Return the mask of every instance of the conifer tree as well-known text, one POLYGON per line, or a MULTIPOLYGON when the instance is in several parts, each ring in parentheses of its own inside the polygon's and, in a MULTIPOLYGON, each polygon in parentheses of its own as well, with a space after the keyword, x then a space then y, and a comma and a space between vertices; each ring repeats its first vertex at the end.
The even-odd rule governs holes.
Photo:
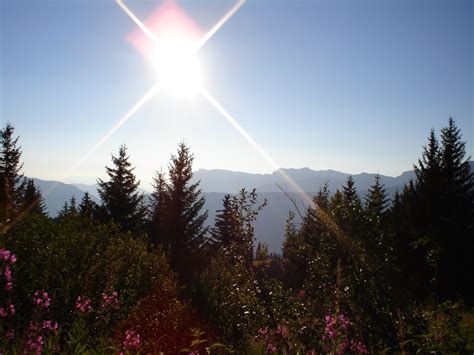
POLYGON ((239 194, 231 196, 227 195, 224 197, 222 210, 218 211, 213 229, 211 231, 211 235, 218 246, 222 246, 228 248, 230 252, 236 256, 243 257, 248 264, 253 260, 254 246, 254 229, 253 224, 257 217, 259 212, 266 206, 267 202, 265 199, 262 204, 258 204, 256 188, 249 192, 245 189, 241 189, 239 194))
POLYGON ((35 185, 33 179, 25 179, 24 184, 25 187, 22 201, 23 207, 22 205, 22 210, 43 215, 45 215, 45 207, 44 200, 40 191, 35 185))
POLYGON ((158 172, 153 182, 154 189, 151 196, 151 217, 149 235, 150 233, 150 239, 153 244, 161 244, 166 252, 169 252, 170 248, 170 241, 166 229, 166 224, 167 202, 169 198, 168 193, 168 188, 165 176, 163 172, 158 172))
POLYGON ((98 178, 98 192, 102 202, 102 206, 108 218, 113 220, 121 226, 124 230, 139 231, 143 229, 146 215, 146 208, 144 205, 144 199, 143 194, 138 191, 139 182, 136 178, 133 172, 134 169, 129 161, 126 145, 122 145, 119 150, 118 157, 112 156, 113 167, 106 167, 106 171, 109 177, 109 181, 104 181, 98 178))
POLYGON ((441 129, 441 140, 440 159, 442 191, 438 191, 442 198, 442 218, 443 223, 440 241, 441 252, 439 270, 439 289, 441 297, 452 299, 462 295, 468 304, 474 304, 474 294, 471 287, 474 283, 473 270, 474 246, 473 242, 474 226, 474 173, 470 171, 469 161, 470 157, 466 157, 465 145, 460 130, 451 116, 447 126, 441 129))
POLYGON ((199 261, 199 250, 205 241, 205 235, 207 231, 205 224, 208 213, 207 211, 202 211, 205 201, 199 188, 199 182, 191 183, 193 157, 189 148, 183 143, 179 144, 177 155, 171 155, 171 161, 169 167, 169 183, 168 192, 166 200, 166 231, 170 246, 170 263, 175 270, 179 272, 184 279, 189 279, 196 267, 196 265, 199 261))
POLYGON ((23 194, 24 185, 22 183, 23 176, 21 172, 22 164, 20 161, 21 155, 21 149, 18 145, 18 141, 19 137, 14 138, 14 127, 8 123, 4 128, 0 130, 0 221, 8 223, 18 212, 23 194))
POLYGON ((87 219, 92 221, 93 220, 97 218, 97 213, 98 207, 97 203, 92 200, 88 192, 85 192, 80 204, 79 203, 78 210, 79 214, 87 219))
POLYGON ((231 244, 236 242, 242 234, 238 217, 234 200, 230 194, 225 194, 223 201, 223 208, 217 211, 214 224, 210 231, 212 240, 217 247, 229 247, 231 244))
POLYGON ((380 181, 380 176, 381 175, 377 174, 374 179, 374 184, 369 188, 368 193, 365 199, 365 206, 366 212, 371 215, 381 217, 386 211, 388 205, 388 201, 387 194, 385 190, 384 186, 380 181))

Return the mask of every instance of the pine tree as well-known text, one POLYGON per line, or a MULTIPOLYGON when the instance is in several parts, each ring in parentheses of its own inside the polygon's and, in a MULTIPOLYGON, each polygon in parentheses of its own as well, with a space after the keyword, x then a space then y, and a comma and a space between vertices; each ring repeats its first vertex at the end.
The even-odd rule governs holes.
POLYGON ((205 201, 199 188, 199 182, 191 183, 193 156, 190 152, 190 149, 182 142, 178 148, 177 155, 172 155, 169 167, 169 186, 166 201, 167 210, 166 215, 166 232, 170 242, 170 263, 175 270, 179 272, 184 279, 189 279, 196 268, 199 258, 199 250, 206 240, 205 235, 207 231, 205 224, 208 213, 207 211, 202 211, 205 201))
POLYGON ((217 211, 214 224, 210 231, 212 242, 218 247, 229 247, 231 244, 236 242, 242 234, 240 227, 240 223, 233 199, 230 194, 225 194, 223 201, 223 208, 217 211))
POLYGON ((352 176, 349 176, 346 181, 346 185, 343 186, 342 197, 343 195, 342 214, 342 218, 338 222, 339 225, 351 239, 356 240, 360 239, 361 235, 364 231, 365 226, 365 222, 363 218, 362 208, 362 204, 356 189, 354 180, 352 176))
POLYGON ((373 216, 377 216, 381 217, 386 211, 388 205, 388 201, 387 194, 385 190, 384 186, 380 181, 380 176, 381 175, 377 174, 374 179, 374 184, 369 188, 368 193, 365 200, 366 200, 365 205, 366 212, 373 216))
POLYGON ((166 229, 166 224, 167 202, 169 198, 168 193, 168 187, 164 173, 158 172, 154 180, 153 185, 154 189, 151 196, 151 217, 149 235, 150 233, 150 239, 153 244, 161 244, 166 252, 169 252, 170 248, 170 241, 166 229))
POLYGON ((8 123, 4 129, 0 130, 0 221, 3 223, 10 221, 19 211, 23 194, 24 185, 22 183, 23 176, 21 172, 22 164, 20 161, 21 155, 21 149, 18 145, 18 141, 19 137, 14 138, 14 127, 8 123))
POLYGON ((31 213, 35 213, 43 215, 46 215, 45 210, 45 205, 44 200, 40 191, 35 185, 33 179, 25 179, 23 184, 26 186, 23 194, 22 205, 23 203, 22 210, 24 211, 28 211, 31 213))
POLYGON ((97 219, 97 215, 98 207, 97 203, 93 201, 90 197, 88 192, 85 192, 85 193, 78 207, 79 214, 87 219, 91 221, 97 219))
POLYGON ((102 206, 108 218, 119 224, 123 229, 137 232, 143 230, 146 213, 146 208, 144 205, 144 197, 138 190, 139 183, 133 173, 134 168, 132 168, 127 151, 126 146, 122 145, 119 150, 118 157, 112 156, 113 167, 106 167, 106 171, 109 177, 109 181, 104 181, 98 178, 98 192, 102 202, 102 206))
POLYGON ((225 195, 223 202, 223 209, 218 211, 213 229, 211 231, 211 235, 213 239, 218 246, 226 247, 234 256, 242 257, 248 264, 253 260, 254 246, 254 229, 253 225, 259 213, 268 203, 265 199, 262 204, 258 204, 258 197, 255 189, 249 192, 245 189, 241 189, 238 195, 225 195))
POLYGON ((441 212, 443 222, 440 239, 440 246, 441 250, 439 270, 439 291, 442 299, 452 299, 462 295, 468 304, 474 304, 474 295, 471 289, 474 282, 473 273, 474 265, 473 261, 474 255, 472 236, 474 232, 474 174, 470 170, 469 161, 471 157, 466 157, 465 144, 462 140, 462 136, 452 117, 450 116, 447 127, 442 128, 441 133, 440 165, 441 169, 442 190, 437 193, 442 197, 441 212))

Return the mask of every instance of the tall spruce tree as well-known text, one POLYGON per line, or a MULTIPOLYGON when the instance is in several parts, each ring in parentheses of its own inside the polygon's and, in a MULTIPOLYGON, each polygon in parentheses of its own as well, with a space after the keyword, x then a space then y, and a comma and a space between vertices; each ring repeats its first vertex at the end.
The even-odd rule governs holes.
POLYGON ((387 194, 383 185, 380 180, 380 176, 381 175, 377 174, 374 179, 374 184, 369 188, 368 193, 365 199, 365 206, 366 212, 372 215, 381 217, 386 211, 388 205, 388 201, 387 194))
POLYGON ((91 221, 97 219, 98 215, 98 209, 99 207, 96 202, 91 199, 89 193, 87 192, 86 191, 78 207, 79 214, 87 219, 91 221))
POLYGON ((33 179, 27 179, 27 181, 25 177, 24 185, 25 187, 23 195, 22 204, 22 210, 27 211, 31 213, 36 213, 41 215, 45 215, 45 205, 44 200, 40 191, 35 185, 33 179))
POLYGON ((223 202, 223 209, 218 211, 216 217, 214 226, 211 231, 211 236, 216 244, 219 246, 225 247, 235 256, 243 257, 248 264, 253 260, 254 244, 254 229, 253 225, 259 213, 267 204, 266 199, 259 205, 256 188, 249 192, 245 189, 241 189, 238 195, 225 195, 223 202))
POLYGON ((168 187, 164 172, 158 172, 153 182, 153 186, 154 188, 151 197, 151 218, 149 230, 150 239, 153 244, 161 244, 163 248, 168 253, 170 249, 170 240, 166 228, 167 201, 169 200, 168 191, 168 187))
POLYGON ((237 240, 242 233, 240 229, 240 224, 238 218, 237 212, 235 207, 234 200, 230 194, 225 194, 223 201, 223 208, 217 211, 213 227, 211 228, 210 232, 213 243, 218 247, 228 247, 237 240))
POLYGON ((180 143, 178 149, 177 154, 171 156, 171 161, 169 165, 169 182, 168 193, 166 199, 166 231, 170 246, 169 250, 170 262, 171 266, 180 274, 183 279, 189 279, 195 270, 199 261, 199 251, 206 239, 207 228, 205 222, 207 218, 208 212, 203 210, 205 199, 202 195, 199 186, 199 182, 191 183, 193 174, 192 170, 193 156, 190 152, 190 149, 184 143, 180 143))
POLYGON ((102 206, 108 218, 113 220, 121 226, 124 230, 137 232, 143 230, 147 211, 144 202, 143 194, 138 191, 139 182, 136 178, 133 172, 134 169, 129 161, 126 145, 122 145, 119 150, 118 157, 112 156, 113 167, 106 167, 106 171, 109 177, 109 181, 104 181, 98 178, 98 192, 102 202, 102 206))
POLYGON ((473 296, 470 286, 473 282, 472 261, 473 251, 472 240, 474 193, 474 181, 465 152, 465 144, 453 119, 449 118, 448 126, 441 130, 441 147, 433 129, 429 134, 428 143, 423 149, 422 156, 415 167, 416 181, 406 187, 400 199, 406 214, 406 229, 398 232, 397 238, 406 246, 401 249, 415 249, 412 254, 419 261, 411 264, 416 267, 418 279, 414 282, 419 289, 417 296, 422 299, 430 295, 434 296, 435 300, 455 299, 461 296, 467 304, 473 304, 473 296), (423 292, 419 285, 427 284, 430 280, 429 292, 423 292), (426 274, 426 268, 423 263, 432 269, 426 274), (422 274, 419 270, 425 270, 422 274))
POLYGON ((4 128, 0 130, 0 223, 7 224, 19 211, 23 194, 24 185, 22 184, 23 174, 21 173, 22 165, 20 161, 21 155, 21 149, 18 145, 18 141, 19 137, 14 138, 14 127, 8 123, 4 128))
POLYGON ((442 198, 442 226, 440 242, 441 250, 439 270, 439 291, 442 299, 451 299, 462 296, 469 305, 474 304, 474 295, 471 287, 474 283, 474 262, 473 238, 474 232, 474 175, 469 166, 470 157, 466 156, 465 143, 462 139, 462 135, 453 118, 449 117, 448 126, 441 129, 441 140, 440 159, 442 191, 438 191, 442 198))

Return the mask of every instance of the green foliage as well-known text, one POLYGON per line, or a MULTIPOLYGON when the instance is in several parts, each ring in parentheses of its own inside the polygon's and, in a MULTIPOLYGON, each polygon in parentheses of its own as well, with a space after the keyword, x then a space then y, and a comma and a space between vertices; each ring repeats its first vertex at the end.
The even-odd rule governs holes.
POLYGON ((97 307, 101 297, 101 293, 113 290, 119 293, 121 307, 116 319, 123 318, 131 308, 153 288, 173 277, 169 270, 166 258, 159 251, 154 252, 149 251, 145 238, 136 238, 122 232, 113 224, 95 226, 85 222, 79 217, 64 218, 57 224, 42 216, 31 216, 18 224, 7 236, 7 246, 16 253, 18 258, 17 269, 17 296, 22 317, 27 318, 31 311, 31 295, 37 290, 44 289, 50 293, 54 302, 51 308, 54 318, 62 324, 71 324, 71 311, 78 296, 85 295, 93 299, 97 307))
POLYGON ((143 231, 144 227, 147 210, 144 204, 144 197, 138 190, 139 183, 133 173, 134 168, 132 168, 127 151, 126 146, 122 145, 119 150, 118 157, 112 156, 113 167, 105 167, 110 181, 104 181, 98 178, 98 192, 102 201, 102 206, 108 218, 114 221, 126 231, 143 231))
POLYGON ((154 198, 155 204, 155 217, 159 218, 164 213, 163 222, 154 219, 154 225, 166 226, 159 236, 152 236, 152 240, 159 238, 165 250, 169 252, 171 267, 177 271, 183 280, 189 281, 196 270, 202 267, 201 248, 205 242, 207 211, 202 211, 205 201, 199 188, 199 181, 191 185, 193 156, 186 144, 180 143, 177 154, 171 156, 171 161, 169 165, 169 181, 164 190, 163 183, 158 175, 158 181, 154 181, 156 185, 154 198), (156 211, 158 203, 163 196, 166 208, 156 211))
POLYGON ((447 301, 439 305, 436 311, 431 307, 417 307, 404 314, 399 316, 398 324, 399 330, 400 349, 407 352, 438 353, 464 353, 468 350, 469 336, 469 327, 463 322, 460 304, 447 301))

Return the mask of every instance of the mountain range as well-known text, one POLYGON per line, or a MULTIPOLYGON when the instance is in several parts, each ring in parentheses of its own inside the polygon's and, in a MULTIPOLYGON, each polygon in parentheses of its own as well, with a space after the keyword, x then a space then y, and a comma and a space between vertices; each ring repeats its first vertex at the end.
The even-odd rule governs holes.
MULTIPOLYGON (((307 195, 313 196, 327 181, 330 191, 334 192, 342 187, 350 174, 332 170, 313 170, 308 168, 300 169, 281 169, 270 174, 256 174, 223 170, 211 170, 201 169, 194 172, 193 182, 200 181, 200 186, 206 199, 204 208, 209 211, 208 222, 211 226, 216 213, 222 206, 222 200, 227 193, 235 194, 242 188, 250 190, 256 187, 260 203, 267 199, 268 204, 259 215, 255 225, 256 239, 267 243, 271 252, 279 252, 284 238, 285 223, 288 217, 289 211, 297 213, 296 208, 286 195, 290 195, 302 213, 307 207, 301 192, 296 191, 285 179, 283 175, 289 176, 307 195), (282 188, 286 193, 282 193, 282 188)), ((79 203, 86 191, 93 199, 99 202, 96 184, 68 184, 56 181, 49 181, 33 178, 36 184, 42 192, 44 196, 47 212, 54 218, 67 200, 68 202, 73 195, 79 203)), ((401 191, 404 185, 415 177, 414 171, 407 171, 396 177, 380 175, 381 181, 385 186, 387 192, 390 197, 397 191, 401 191)), ((369 173, 352 174, 357 189, 361 197, 365 196, 369 188, 373 184, 376 174, 369 173)), ((469 161, 471 171, 474 171, 474 161, 469 161)), ((142 190, 146 196, 149 192, 142 190)))

